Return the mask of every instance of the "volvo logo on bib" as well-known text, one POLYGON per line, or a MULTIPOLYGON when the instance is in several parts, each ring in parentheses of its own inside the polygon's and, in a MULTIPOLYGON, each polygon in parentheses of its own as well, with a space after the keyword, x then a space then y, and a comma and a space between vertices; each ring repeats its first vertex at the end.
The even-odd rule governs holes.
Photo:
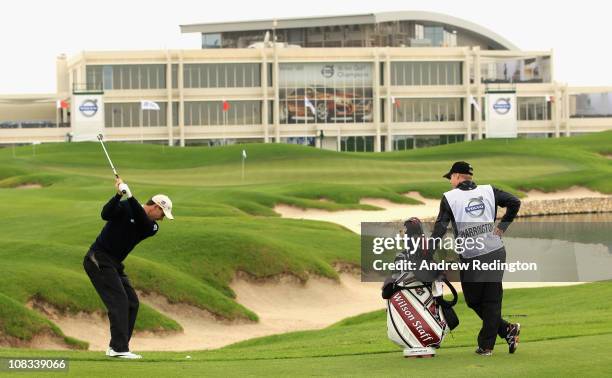
MULTIPOLYGON (((464 258, 470 258, 491 252, 503 247, 503 243, 500 237, 493 234, 495 223, 495 196, 493 187, 489 185, 480 185, 470 190, 463 190, 456 188, 444 194, 455 219, 456 233, 456 242, 461 239, 461 247, 463 251, 461 254, 464 258), (474 243, 468 242, 468 238, 472 239, 474 243)), ((459 249, 455 248, 456 253, 460 253, 459 249)))
POLYGON ((472 217, 476 218, 480 217, 484 214, 485 208, 484 202, 483 201, 483 197, 479 197, 475 198, 471 198, 468 203, 468 204, 465 208, 465 212, 472 217))

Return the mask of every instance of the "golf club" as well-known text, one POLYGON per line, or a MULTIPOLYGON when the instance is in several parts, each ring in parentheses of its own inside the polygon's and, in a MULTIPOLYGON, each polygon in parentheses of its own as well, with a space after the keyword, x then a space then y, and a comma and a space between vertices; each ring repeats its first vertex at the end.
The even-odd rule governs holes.
MULTIPOLYGON (((101 144, 104 152, 115 176, 117 178, 119 178, 119 176, 113 164, 105 146, 103 140, 103 135, 101 134, 100 133, 97 137, 101 144)), ((126 190, 122 190, 122 194, 126 194, 126 190)))

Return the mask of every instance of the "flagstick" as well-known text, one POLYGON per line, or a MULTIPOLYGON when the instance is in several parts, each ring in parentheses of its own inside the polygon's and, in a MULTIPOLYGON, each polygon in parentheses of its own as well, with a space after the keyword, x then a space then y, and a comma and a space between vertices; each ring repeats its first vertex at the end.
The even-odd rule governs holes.
POLYGON ((241 181, 244 181, 245 167, 245 159, 243 155, 242 157, 242 168, 241 177, 241 181))
POLYGON ((12 154, 13 158, 16 158, 15 145, 13 142, 12 149, 12 154))

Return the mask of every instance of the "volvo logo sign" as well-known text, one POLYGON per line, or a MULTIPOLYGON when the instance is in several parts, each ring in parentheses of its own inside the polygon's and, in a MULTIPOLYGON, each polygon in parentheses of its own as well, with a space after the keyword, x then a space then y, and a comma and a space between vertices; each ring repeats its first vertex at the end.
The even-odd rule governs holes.
POLYGON ((324 65, 322 69, 321 68, 321 73, 324 78, 330 78, 334 75, 335 69, 334 70, 334 65, 324 65))
POLYGON ((465 212, 472 217, 476 218, 481 216, 484 214, 485 206, 482 197, 479 197, 475 198, 471 198, 468 203, 468 204, 465 208, 465 212))
POLYGON ((87 99, 83 101, 79 107, 79 110, 83 116, 88 117, 92 117, 97 113, 99 108, 97 102, 97 100, 87 99))
POLYGON ((493 108, 497 114, 503 115, 508 114, 511 109, 511 102, 510 98, 500 98, 493 104, 493 108))

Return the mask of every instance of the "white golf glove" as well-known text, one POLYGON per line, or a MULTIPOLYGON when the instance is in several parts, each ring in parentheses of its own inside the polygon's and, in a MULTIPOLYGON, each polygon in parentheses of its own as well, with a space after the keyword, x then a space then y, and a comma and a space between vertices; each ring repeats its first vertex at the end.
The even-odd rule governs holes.
POLYGON ((127 198, 131 198, 132 196, 132 194, 127 184, 123 183, 122 182, 119 186, 119 190, 126 195, 127 195, 127 198))

